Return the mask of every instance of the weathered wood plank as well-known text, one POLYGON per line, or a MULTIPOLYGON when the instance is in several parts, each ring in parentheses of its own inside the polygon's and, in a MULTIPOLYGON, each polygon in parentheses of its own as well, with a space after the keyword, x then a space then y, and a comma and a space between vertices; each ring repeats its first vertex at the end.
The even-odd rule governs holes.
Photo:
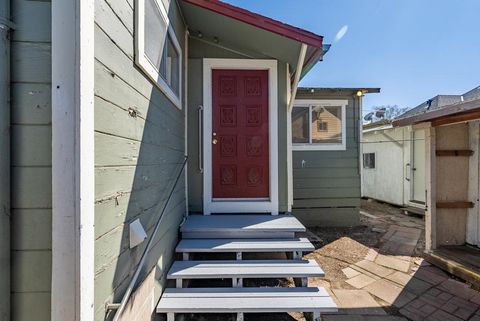
POLYGON ((16 27, 12 35, 14 41, 39 42, 51 42, 51 3, 43 1, 16 0, 12 2, 12 14, 16 27))
POLYGON ((24 125, 14 125, 11 127, 12 133, 12 147, 11 161, 13 166, 50 166, 52 161, 51 158, 51 126, 49 125, 34 126, 24 125))
POLYGON ((52 212, 48 209, 18 209, 12 211, 12 250, 40 250, 51 249, 51 232, 52 228, 51 221, 52 221, 51 216, 52 212))
POLYGON ((459 209, 472 208, 474 207, 474 203, 473 202, 465 201, 442 201, 436 203, 436 207, 439 209, 459 209))
POLYGON ((338 198, 326 198, 304 199, 294 199, 293 207, 296 208, 323 208, 321 207, 327 208, 332 207, 330 208, 343 207, 360 207, 361 202, 359 197, 350 198, 344 197, 340 197, 338 198))
POLYGON ((325 180, 313 178, 304 178, 294 179, 294 189, 313 188, 329 188, 333 189, 338 188, 344 188, 351 187, 360 188, 361 183, 359 177, 354 177, 350 178, 340 178, 333 180, 325 180))
POLYGON ((51 167, 12 167, 12 209, 24 209, 33 208, 48 209, 52 207, 51 176, 51 167))
POLYGON ((472 156, 474 152, 471 150, 436 150, 436 156, 472 156))
MULTIPOLYGON (((129 233, 128 222, 103 235, 95 241, 95 269, 97 274, 101 271, 125 251, 136 252, 142 253, 145 246, 146 246, 146 242, 143 243, 136 248, 132 250, 129 249, 129 233)), ((179 221, 185 211, 185 204, 182 196, 180 200, 176 200, 168 206, 168 210, 162 221, 163 223, 156 237, 157 240, 163 237, 163 235, 173 228, 177 230, 179 221), (176 213, 169 216, 169 212, 176 213)), ((138 217, 141 221, 147 233, 148 237, 151 237, 155 225, 158 219, 159 211, 162 208, 158 208, 154 216, 143 213, 138 217)))
POLYGON ((97 97, 95 100, 95 130, 99 132, 106 133, 116 136, 122 137, 153 144, 171 146, 175 149, 184 149, 184 134, 181 128, 174 123, 168 123, 165 114, 156 108, 151 108, 146 116, 141 115, 134 108, 123 109, 97 97))
POLYGON ((294 169, 293 173, 294 179, 299 178, 322 178, 326 179, 329 178, 333 179, 337 178, 356 177, 360 176, 359 172, 358 167, 350 167, 348 168, 331 168, 327 170, 323 171, 311 171, 311 169, 306 168, 302 168, 294 169))
POLYGON ((174 180, 181 166, 180 162, 167 164, 155 165, 123 166, 121 167, 97 167, 95 170, 95 187, 96 201, 126 193, 133 192, 150 187, 156 187, 161 191, 163 186, 171 184, 174 180))
POLYGON ((146 97, 142 95, 123 80, 118 77, 110 70, 97 61, 95 64, 95 94, 103 99, 120 107, 125 110, 131 110, 140 114, 143 118, 148 120, 151 116, 155 119, 155 113, 154 108, 158 108, 162 112, 164 121, 159 123, 172 131, 175 128, 183 127, 184 122, 182 114, 176 107, 172 106, 171 102, 164 96, 156 91, 151 92, 151 95, 146 97), (177 113, 173 118, 173 112, 177 113))
POLYGON ((127 55, 133 59, 134 55, 134 43, 132 40, 131 33, 119 19, 109 5, 103 0, 95 1, 95 21, 97 25, 109 35, 109 36, 127 55))
POLYGON ((132 8, 126 0, 105 0, 107 4, 112 10, 117 17, 133 36, 134 30, 134 13, 132 8))
POLYGON ((338 188, 334 189, 328 188, 307 188, 297 189, 299 188, 294 189, 294 199, 297 198, 307 199, 310 198, 321 198, 323 197, 328 198, 351 197, 360 197, 360 192, 359 188, 351 187, 344 188, 338 188))
MULTIPOLYGON (((121 79, 128 84, 147 99, 151 100, 154 105, 159 107, 161 111, 174 121, 178 122, 178 119, 182 114, 160 90, 156 85, 139 70, 134 61, 118 48, 117 44, 106 34, 100 28, 96 27, 95 38, 95 56, 97 61, 108 70, 105 80, 108 83, 112 77, 112 74, 121 79)), ((139 106, 136 106, 143 116, 147 115, 146 109, 142 110, 139 106)), ((124 106, 120 104, 119 106, 124 106)))
POLYGON ((99 133, 95 133, 95 166, 99 167, 106 166, 123 166, 146 165, 157 165, 174 163, 184 159, 184 152, 181 150, 177 150, 167 147, 149 144, 99 133))
POLYGON ((34 83, 51 83, 51 45, 47 43, 21 42, 17 42, 13 41, 11 44, 12 70, 11 77, 11 81, 15 83, 21 82, 34 83))
POLYGON ((42 125, 51 124, 51 84, 37 84, 13 83, 11 88, 12 92, 11 113, 12 124, 23 124, 42 125))
POLYGON ((323 226, 354 226, 359 224, 359 208, 321 208, 299 209, 294 208, 293 213, 302 223, 308 227, 323 226))

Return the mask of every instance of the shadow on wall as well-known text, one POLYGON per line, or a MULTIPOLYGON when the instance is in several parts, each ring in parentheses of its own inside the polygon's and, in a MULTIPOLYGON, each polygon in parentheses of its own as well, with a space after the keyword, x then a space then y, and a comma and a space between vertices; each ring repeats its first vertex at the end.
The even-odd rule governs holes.
POLYGON ((95 182, 96 186, 95 223, 95 321, 113 319, 114 312, 107 313, 105 303, 119 303, 129 284, 178 175, 181 177, 167 206, 161 223, 135 288, 136 292, 120 319, 131 321, 151 319, 154 308, 164 286, 166 274, 174 255, 174 249, 178 239, 178 227, 186 213, 185 182, 182 167, 185 153, 184 122, 184 111, 177 108, 136 66, 132 57, 104 31, 97 27, 96 31, 95 94, 95 182), (138 218, 148 235, 148 239, 133 249, 129 248, 129 225, 138 218))

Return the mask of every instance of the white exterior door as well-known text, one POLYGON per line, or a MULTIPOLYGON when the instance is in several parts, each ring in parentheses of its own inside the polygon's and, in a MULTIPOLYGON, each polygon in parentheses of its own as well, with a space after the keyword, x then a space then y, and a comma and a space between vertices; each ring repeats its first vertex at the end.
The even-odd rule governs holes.
POLYGON ((480 170, 480 159, 479 155, 480 149, 480 121, 476 121, 469 124, 469 142, 470 148, 474 153, 469 159, 469 200, 475 204, 474 207, 468 210, 468 217, 466 229, 467 231, 467 243, 474 245, 480 246, 480 213, 479 204, 480 178, 479 174, 480 170))
POLYGON ((426 189, 425 182, 425 130, 414 130, 412 133, 412 152, 411 159, 412 157, 411 166, 412 173, 411 190, 411 202, 421 204, 425 204, 426 189))

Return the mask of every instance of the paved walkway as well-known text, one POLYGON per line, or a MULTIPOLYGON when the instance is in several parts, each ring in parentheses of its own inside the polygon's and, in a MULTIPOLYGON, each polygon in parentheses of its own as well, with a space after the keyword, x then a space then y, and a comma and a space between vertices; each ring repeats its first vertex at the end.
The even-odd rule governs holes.
MULTIPOLYGON (((380 235, 375 245, 367 247, 364 257, 348 264, 342 270, 343 275, 330 277, 327 270, 326 281, 312 279, 311 284, 325 286, 329 289, 340 308, 339 315, 324 316, 325 321, 402 321, 410 320, 419 321, 423 320, 434 321, 480 321, 480 294, 465 283, 455 280, 439 269, 430 265, 418 256, 423 247, 423 219, 405 216, 397 209, 386 206, 383 212, 377 208, 384 205, 377 204, 374 213, 364 213, 362 222, 380 235)), ((348 259, 342 257, 344 251, 339 244, 339 249, 328 252, 329 259, 345 263, 348 259)), ((310 254, 322 263, 322 252, 310 254)), ((321 233, 309 233, 312 238, 321 237, 321 233)))

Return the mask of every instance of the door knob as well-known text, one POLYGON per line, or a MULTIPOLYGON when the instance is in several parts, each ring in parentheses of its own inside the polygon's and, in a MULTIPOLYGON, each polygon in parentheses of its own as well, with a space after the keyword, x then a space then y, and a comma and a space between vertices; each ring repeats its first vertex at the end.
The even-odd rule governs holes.
POLYGON ((216 145, 218 142, 218 140, 214 138, 212 141, 212 144, 216 145))

